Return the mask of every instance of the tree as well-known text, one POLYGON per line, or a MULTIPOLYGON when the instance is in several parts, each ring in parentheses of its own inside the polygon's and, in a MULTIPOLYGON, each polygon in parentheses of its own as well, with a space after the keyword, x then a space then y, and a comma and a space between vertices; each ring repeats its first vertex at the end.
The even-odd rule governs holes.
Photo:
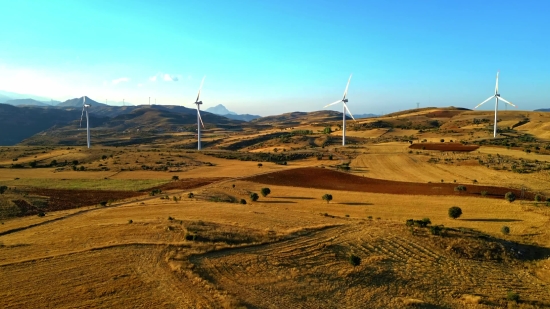
POLYGON ((326 127, 324 128, 322 133, 325 134, 330 134, 332 132, 331 127, 326 127))
POLYGON ((56 160, 52 160, 50 164, 50 166, 56 166, 57 165, 57 161, 56 160))
POLYGON ((4 194, 5 192, 8 188, 7 186, 0 186, 0 194, 4 194))
POLYGON ((448 213, 449 217, 456 219, 462 215, 462 209, 456 206, 452 206, 454 207, 449 208, 448 213))
POLYGON ((501 231, 504 235, 508 235, 510 232, 510 228, 507 226, 502 226, 501 231))
POLYGON ((261 194, 264 198, 265 197, 271 193, 270 189, 268 188, 262 188, 261 190, 261 194))
POLYGON ((107 159, 107 155, 103 155, 102 158, 102 160, 106 160, 107 159))
POLYGON ((104 207, 107 205, 107 201, 101 201, 99 204, 104 207))
POLYGON ((505 199, 509 201, 510 202, 511 202, 515 201, 516 197, 516 195, 512 192, 507 192, 505 195, 505 199))
POLYGON ((74 165, 78 165, 79 161, 77 160, 73 160, 72 163, 74 165))
POLYGON ((445 143, 443 142, 446 140, 442 139, 440 141, 441 143, 445 143))
POLYGON ((178 181, 179 180, 179 176, 175 175, 173 176, 172 177, 173 182, 174 181, 178 181))
POLYGON ((263 165, 262 163, 258 163, 257 165, 260 169, 263 165))
POLYGON ((327 205, 333 198, 331 194, 324 194, 322 197, 323 200, 327 201, 327 205))
POLYGON ((247 204, 246 200, 245 199, 241 199, 240 202, 240 204, 244 204, 243 205, 247 204))
POLYGON ((189 193, 188 194, 188 198, 193 198, 194 196, 195 195, 191 192, 189 193))
POLYGON ((250 195, 250 199, 253 201, 257 201, 259 197, 260 196, 256 193, 251 193, 250 195))
POLYGON ((37 164, 37 162, 35 161, 33 161, 29 163, 30 167, 32 168, 36 168, 37 164))

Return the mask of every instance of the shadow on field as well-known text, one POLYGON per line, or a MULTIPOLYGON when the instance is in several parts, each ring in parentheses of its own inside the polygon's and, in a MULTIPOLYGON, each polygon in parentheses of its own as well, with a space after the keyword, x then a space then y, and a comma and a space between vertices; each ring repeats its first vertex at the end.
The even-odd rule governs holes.
POLYGON ((516 219, 500 219, 482 218, 476 218, 472 219, 460 219, 461 221, 465 221, 482 222, 521 222, 524 220, 516 219))
POLYGON ((312 200, 316 198, 308 197, 297 197, 291 196, 283 197, 273 196, 269 198, 289 199, 295 199, 312 200))
POLYGON ((343 202, 341 203, 337 203, 341 205, 360 206, 365 206, 374 205, 373 203, 359 202, 343 202))
POLYGON ((258 202, 267 203, 281 204, 290 203, 298 203, 294 201, 266 201, 262 200, 258 202))

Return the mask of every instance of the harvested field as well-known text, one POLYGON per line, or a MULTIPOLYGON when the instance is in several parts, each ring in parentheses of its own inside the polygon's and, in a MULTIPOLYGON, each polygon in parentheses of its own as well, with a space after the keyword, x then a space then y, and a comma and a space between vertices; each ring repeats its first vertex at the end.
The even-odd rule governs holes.
MULTIPOLYGON (((244 179, 249 181, 267 184, 322 189, 338 190, 393 194, 418 195, 445 195, 468 196, 481 196, 481 191, 488 191, 487 197, 499 198, 503 198, 506 192, 514 192, 517 196, 521 196, 521 190, 501 187, 487 186, 468 185, 466 191, 456 192, 454 188, 460 184, 438 183, 422 183, 404 182, 376 179, 354 175, 323 168, 299 168, 255 176, 244 179)), ((525 199, 532 199, 535 195, 525 191, 525 199)))
POLYGON ((480 147, 477 145, 465 145, 458 143, 416 143, 418 144, 413 144, 409 146, 410 149, 425 150, 447 151, 468 152, 473 151, 478 149, 480 147))

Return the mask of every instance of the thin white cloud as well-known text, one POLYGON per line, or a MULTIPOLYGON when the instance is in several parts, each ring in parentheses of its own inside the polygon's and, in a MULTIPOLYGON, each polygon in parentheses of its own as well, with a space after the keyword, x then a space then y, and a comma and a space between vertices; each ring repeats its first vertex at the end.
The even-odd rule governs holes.
POLYGON ((164 73, 164 78, 163 76, 164 81, 178 81, 179 79, 179 77, 175 75, 165 74, 164 73))
POLYGON ((143 84, 139 83, 141 84, 136 85, 139 87, 143 87, 143 84))
POLYGON ((155 75, 150 77, 149 79, 151 82, 155 82, 158 80, 162 80, 168 82, 175 82, 180 80, 181 79, 181 75, 175 74, 162 73, 158 73, 155 75))
POLYGON ((128 82, 129 80, 129 78, 125 77, 121 78, 120 78, 113 80, 112 79, 112 84, 115 85, 116 85, 122 82, 128 82))

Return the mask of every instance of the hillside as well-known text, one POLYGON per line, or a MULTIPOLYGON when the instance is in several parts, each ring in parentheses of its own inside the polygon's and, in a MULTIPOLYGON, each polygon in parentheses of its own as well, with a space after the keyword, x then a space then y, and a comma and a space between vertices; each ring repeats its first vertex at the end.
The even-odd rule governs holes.
POLYGON ((72 121, 79 120, 81 115, 81 111, 67 111, 50 108, 33 107, 27 106, 17 107, 6 104, 0 104, 0 145, 14 145, 31 136, 49 128, 55 125, 66 125, 72 121))
MULTIPOLYGON (((84 102, 82 97, 78 98, 76 98, 68 100, 58 104, 57 107, 78 107, 82 108, 84 102)), ((93 106, 109 106, 106 104, 97 102, 93 100, 86 96, 86 104, 89 104, 93 106)))
POLYGON ((43 102, 32 99, 12 99, 14 100, 9 100, 5 101, 5 104, 8 104, 16 106, 26 105, 33 106, 50 106, 50 105, 43 102))
MULTIPOLYGON (((297 125, 316 122, 327 122, 341 120, 342 118, 342 113, 339 112, 326 110, 327 111, 301 112, 297 112, 285 113, 280 115, 276 115, 264 117, 257 119, 251 121, 251 123, 256 124, 287 125, 297 125)), ((352 120, 352 118, 346 115, 346 119, 352 120)))

